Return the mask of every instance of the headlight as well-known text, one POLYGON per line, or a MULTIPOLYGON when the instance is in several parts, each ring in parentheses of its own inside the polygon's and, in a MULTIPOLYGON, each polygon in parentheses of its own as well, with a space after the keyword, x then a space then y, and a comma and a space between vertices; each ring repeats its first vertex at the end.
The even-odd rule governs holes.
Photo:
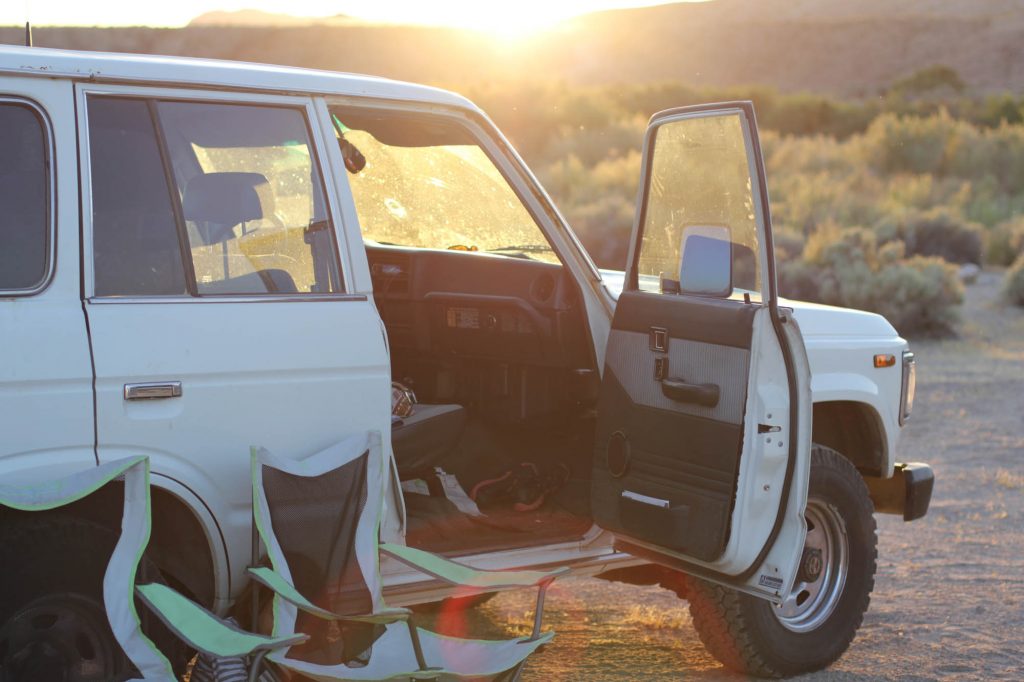
POLYGON ((910 351, 903 351, 901 397, 899 423, 902 426, 909 418, 912 411, 916 388, 916 365, 914 353, 910 351))

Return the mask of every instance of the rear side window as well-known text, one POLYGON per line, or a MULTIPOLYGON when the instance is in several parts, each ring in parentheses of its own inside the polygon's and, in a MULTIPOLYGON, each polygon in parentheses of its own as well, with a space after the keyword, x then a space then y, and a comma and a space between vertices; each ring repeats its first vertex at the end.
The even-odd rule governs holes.
POLYGON ((302 109, 282 107, 95 97, 89 100, 96 294, 100 296, 183 295, 199 296, 332 293, 341 291, 337 252, 324 198, 323 185, 302 109))
POLYGON ((89 101, 89 131, 92 190, 93 241, 95 272, 95 293, 99 296, 183 295, 187 293, 184 265, 178 237, 171 193, 164 171, 150 106, 143 100, 96 98, 89 101))
POLYGON ((30 106, 13 102, 0 102, 0 291, 14 292, 34 290, 44 283, 49 273, 51 235, 49 209, 49 150, 46 130, 40 114, 30 106))

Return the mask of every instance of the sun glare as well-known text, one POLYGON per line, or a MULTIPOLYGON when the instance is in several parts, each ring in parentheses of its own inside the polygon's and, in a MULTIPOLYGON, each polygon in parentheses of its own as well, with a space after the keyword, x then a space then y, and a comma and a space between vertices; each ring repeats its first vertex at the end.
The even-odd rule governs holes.
POLYGON ((401 15, 402 23, 446 26, 481 31, 506 40, 522 39, 552 27, 560 21, 570 17, 579 12, 581 3, 584 7, 587 3, 574 2, 546 3, 525 1, 514 4, 500 4, 470 0, 461 2, 455 1, 434 4, 420 11, 411 8, 401 15))

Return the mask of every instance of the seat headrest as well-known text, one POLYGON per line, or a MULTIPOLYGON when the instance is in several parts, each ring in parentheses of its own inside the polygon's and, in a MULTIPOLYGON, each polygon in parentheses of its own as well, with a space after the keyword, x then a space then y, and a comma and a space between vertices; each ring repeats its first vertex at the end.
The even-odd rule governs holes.
MULTIPOLYGON (((258 173, 236 172, 218 172, 199 175, 190 179, 186 185, 183 198, 183 213, 186 220, 217 225, 228 228, 243 222, 260 219, 274 212, 273 191, 264 175, 258 173)), ((208 240, 208 244, 227 240, 234 235, 229 229, 218 230, 220 239, 208 240)))

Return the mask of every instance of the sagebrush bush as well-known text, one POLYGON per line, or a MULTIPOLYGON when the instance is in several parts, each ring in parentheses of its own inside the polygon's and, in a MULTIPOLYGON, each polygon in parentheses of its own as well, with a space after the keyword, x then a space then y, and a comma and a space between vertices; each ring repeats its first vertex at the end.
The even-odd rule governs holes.
POLYGON ((1024 217, 1020 217, 1013 220, 1003 222, 987 231, 985 242, 985 259, 987 264, 1002 266, 1010 266, 1024 251, 1024 217))
POLYGON ((803 235, 776 227, 773 232, 773 240, 775 257, 778 262, 785 262, 801 259, 806 240, 803 235))
POLYGON ((875 226, 879 240, 885 242, 896 240, 904 242, 907 255, 938 256, 952 263, 982 263, 983 229, 980 225, 965 220, 946 208, 938 208, 926 212, 912 211, 895 220, 887 219, 875 226))
POLYGON ((1013 264, 1007 272, 1004 279, 1003 288, 1003 292, 1007 299, 1015 305, 1024 306, 1024 253, 1022 253, 1013 264))
POLYGON ((957 306, 963 301, 963 288, 957 276, 957 268, 939 257, 915 256, 903 259, 903 241, 892 241, 879 246, 874 231, 862 228, 841 228, 831 225, 809 236, 804 252, 805 260, 786 262, 779 267, 780 292, 786 296, 876 312, 886 317, 902 334, 941 335, 952 332, 958 319, 957 306))

